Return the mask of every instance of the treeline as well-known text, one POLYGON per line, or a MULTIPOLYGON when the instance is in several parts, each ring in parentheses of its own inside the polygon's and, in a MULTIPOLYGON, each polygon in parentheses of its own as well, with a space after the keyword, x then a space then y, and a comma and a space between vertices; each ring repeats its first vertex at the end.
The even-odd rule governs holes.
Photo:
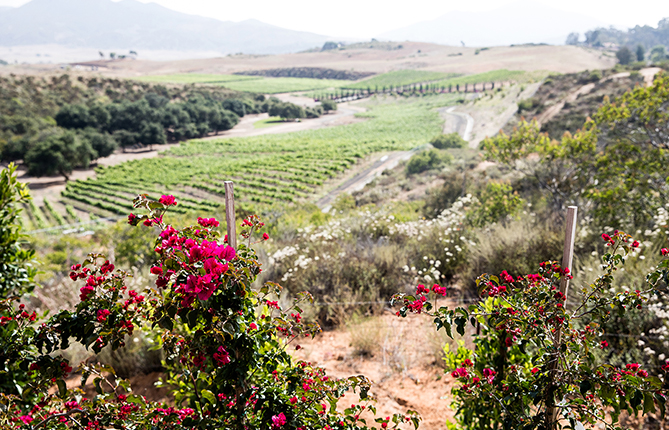
POLYGON ((666 52, 666 47, 669 46, 669 18, 664 18, 658 22, 657 28, 648 25, 640 26, 636 26, 625 31, 614 28, 598 28, 585 32, 585 41, 579 41, 580 34, 574 32, 568 36, 566 43, 571 45, 582 44, 593 47, 604 47, 608 44, 613 44, 619 46, 625 46, 634 51, 638 61, 645 59, 653 61, 662 61, 667 59, 666 52), (638 50, 639 45, 644 51, 638 50), (663 55, 658 56, 661 51, 663 55))
POLYGON ((246 114, 266 112, 279 100, 267 101, 264 96, 238 93, 219 87, 169 87, 123 80, 98 78, 80 78, 73 80, 67 75, 48 78, 10 76, 0 79, 0 158, 5 162, 22 159, 32 176, 60 174, 67 177, 74 168, 87 167, 93 160, 110 155, 119 147, 126 148, 157 145, 200 137, 230 129, 246 114))
POLYGON ((272 77, 283 77, 306 78, 321 79, 350 80, 355 81, 376 74, 371 72, 362 72, 310 67, 296 67, 294 68, 280 68, 260 70, 245 71, 234 73, 237 75, 259 76, 272 77))

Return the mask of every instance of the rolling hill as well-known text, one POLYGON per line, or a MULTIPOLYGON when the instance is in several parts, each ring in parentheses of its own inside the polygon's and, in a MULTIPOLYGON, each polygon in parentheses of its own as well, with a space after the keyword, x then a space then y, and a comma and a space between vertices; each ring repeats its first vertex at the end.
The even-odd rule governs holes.
POLYGON ((109 0, 33 0, 19 8, 0 9, 0 46, 16 46, 56 44, 73 48, 115 49, 136 50, 208 51, 223 54, 242 52, 249 54, 274 54, 294 52, 322 45, 329 37, 311 33, 294 31, 252 20, 238 22, 224 21, 176 12, 153 3, 142 3, 135 0, 123 0, 116 2, 109 0))

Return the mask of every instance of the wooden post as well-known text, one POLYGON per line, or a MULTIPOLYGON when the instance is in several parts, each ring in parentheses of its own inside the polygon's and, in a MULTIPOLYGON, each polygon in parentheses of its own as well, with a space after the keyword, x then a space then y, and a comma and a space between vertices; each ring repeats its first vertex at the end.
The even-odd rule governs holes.
MULTIPOLYGON (((576 228, 577 206, 569 206, 566 221, 566 230, 562 264, 562 268, 568 268, 571 274, 573 261, 575 234, 576 234, 576 228)), ((560 288, 562 293, 567 296, 569 285, 569 279, 563 276, 560 288)))
MULTIPOLYGON (((549 382, 546 391, 546 408, 545 425, 546 429, 551 430, 556 429, 557 410, 554 395, 555 382, 559 368, 559 353, 561 346, 561 329, 558 327, 555 333, 554 342, 555 351, 549 363, 549 382)), ((573 258, 576 228, 577 206, 569 206, 566 221, 566 227, 562 266, 563 269, 568 268, 571 274, 573 258)), ((565 295, 565 306, 569 284, 569 280, 566 276, 561 279, 560 290, 565 295)))
POLYGON ((236 225, 234 203, 234 190, 232 181, 224 181, 225 193, 225 198, 226 220, 227 228, 228 244, 232 247, 236 249, 237 248, 236 225))

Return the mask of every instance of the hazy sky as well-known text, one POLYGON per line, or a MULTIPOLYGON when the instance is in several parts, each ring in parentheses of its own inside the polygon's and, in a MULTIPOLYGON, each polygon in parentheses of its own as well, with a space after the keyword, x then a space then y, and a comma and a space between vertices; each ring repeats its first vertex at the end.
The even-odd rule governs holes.
MULTIPOLYGON (((326 35, 353 38, 370 38, 387 31, 439 16, 452 10, 473 11, 483 11, 499 8, 516 0, 384 0, 240 0, 152 0, 154 2, 178 11, 225 20, 238 21, 251 18, 290 29, 308 31, 326 35)), ((622 28, 646 24, 655 26, 661 17, 669 17, 669 0, 564 0, 556 1, 534 0, 540 3, 568 11, 581 13, 622 28)), ((0 0, 0 6, 20 6, 30 0, 0 0)), ((147 4, 151 0, 139 0, 147 4)))

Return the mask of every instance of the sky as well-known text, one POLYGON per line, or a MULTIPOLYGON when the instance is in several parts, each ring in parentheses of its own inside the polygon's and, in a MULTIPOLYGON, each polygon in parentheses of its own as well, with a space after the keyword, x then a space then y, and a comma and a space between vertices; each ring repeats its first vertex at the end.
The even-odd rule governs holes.
MULTIPOLYGON (((383 0, 337 0, 333 1, 313 0, 138 0, 145 3, 154 2, 177 11, 224 20, 239 21, 252 18, 281 27, 350 39, 368 39, 384 32, 422 21, 435 18, 453 10, 478 12, 492 10, 514 2, 516 0, 383 0)), ((620 28, 628 28, 638 24, 656 26, 660 18, 669 17, 669 1, 665 0, 583 0, 563 0, 557 1, 531 0, 545 5, 590 16, 620 28)), ((20 6, 30 0, 0 0, 0 6, 20 6)))

